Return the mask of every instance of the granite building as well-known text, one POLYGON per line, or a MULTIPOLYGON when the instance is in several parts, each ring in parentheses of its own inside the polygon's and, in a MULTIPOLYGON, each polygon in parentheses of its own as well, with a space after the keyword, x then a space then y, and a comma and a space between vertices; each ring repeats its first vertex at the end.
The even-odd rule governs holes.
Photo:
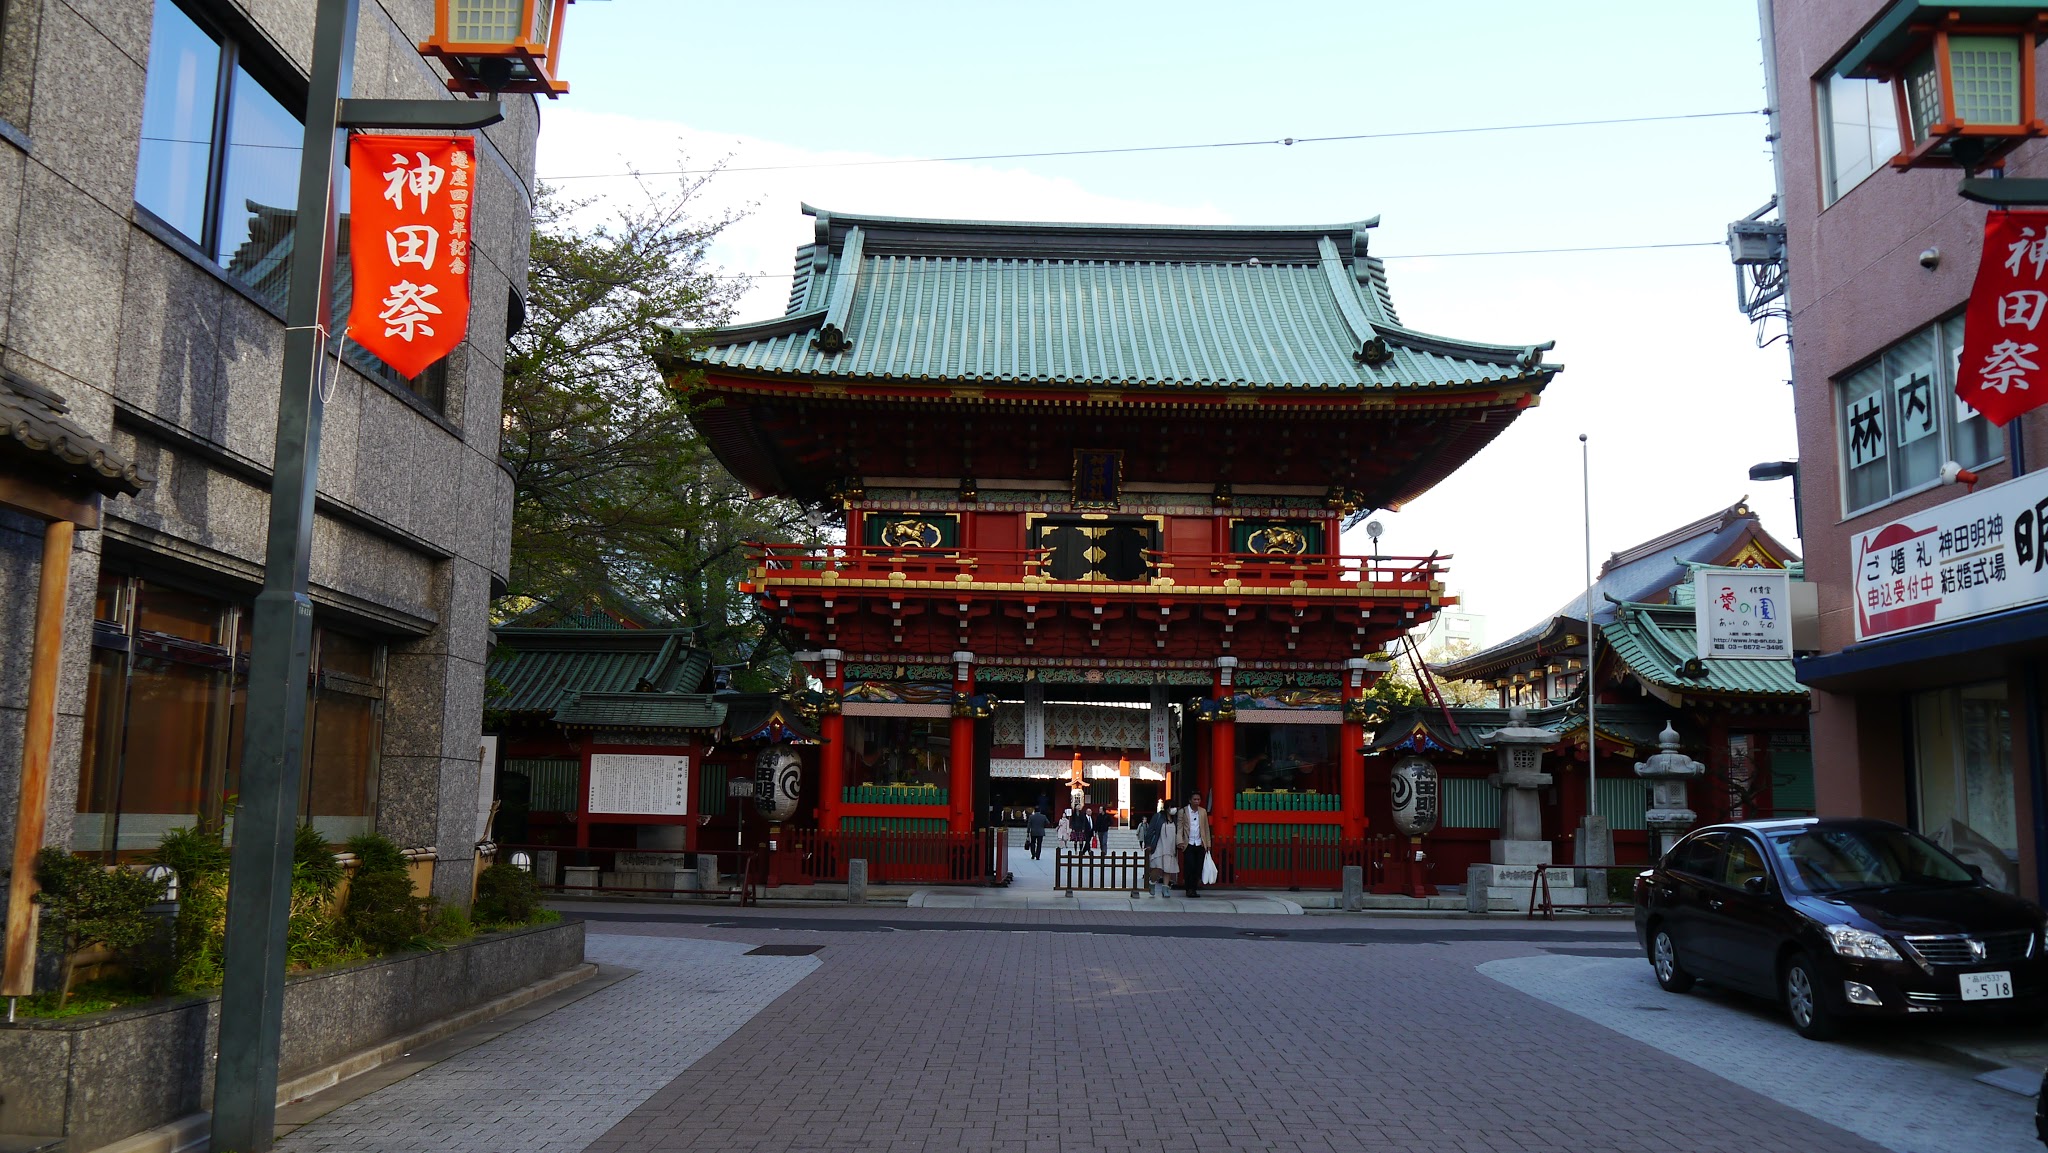
MULTIPOLYGON (((45 842, 118 861, 146 853, 168 827, 231 819, 248 671, 250 606, 260 587, 284 329, 284 276, 293 241, 301 109, 312 42, 313 4, 256 0, 12 0, 0 7, 0 542, 0 848, 15 840, 37 600, 52 524, 74 525, 60 647, 45 842)), ((302 816, 337 841, 373 827, 413 850, 436 850, 435 893, 466 902, 478 829, 480 728, 490 597, 506 574, 512 482, 498 460, 504 346, 525 287, 538 107, 526 96, 506 98, 506 121, 479 133, 469 340, 413 380, 352 345, 339 346, 325 417, 310 587, 316 608, 302 816)), ((364 0, 356 50, 356 96, 449 99, 441 74, 414 49, 432 27, 431 0, 364 0)), ((346 260, 337 283, 346 310, 346 260)))

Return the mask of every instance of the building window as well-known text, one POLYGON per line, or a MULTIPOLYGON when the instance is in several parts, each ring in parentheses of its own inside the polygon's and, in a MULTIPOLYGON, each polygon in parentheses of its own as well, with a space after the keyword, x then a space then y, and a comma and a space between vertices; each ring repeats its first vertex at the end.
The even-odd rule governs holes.
POLYGON ((2007 685, 2001 680, 1914 694, 1912 698, 1913 760, 1918 829, 1967 863, 1979 866, 1993 885, 2018 893, 2018 824, 2007 685))
MULTIPOLYGON (((248 607, 157 583, 103 571, 96 601, 74 849, 122 858, 152 851, 167 830, 183 826, 224 824, 232 835, 231 813, 242 749, 249 647, 248 607)), ((300 816, 336 843, 372 828, 381 737, 383 646, 324 626, 315 627, 306 747, 301 780, 300 816)))
POLYGON ((1237 723, 1236 727, 1236 785, 1239 792, 1250 790, 1329 793, 1334 796, 1339 792, 1338 764, 1340 726, 1330 725, 1237 723))
MULTIPOLYGON (((210 23, 196 17, 174 0, 156 0, 144 95, 142 140, 138 157, 135 198, 139 206, 184 237, 261 300, 280 312, 286 307, 304 126, 287 101, 252 72, 239 44, 210 23)), ((416 392, 439 411, 446 393, 446 360, 429 367, 417 380, 408 380, 349 340, 343 354, 360 370, 416 392)), ((337 329, 349 310, 350 282, 346 274, 347 230, 344 216, 334 306, 337 329)))
POLYGON ((1817 85, 1823 158, 1822 185, 1824 206, 1833 203, 1887 162, 1896 153, 1899 139, 1895 99, 1889 82, 1848 79, 1830 76, 1825 83, 1817 85))
POLYGON ((1850 515, 1937 483, 1943 463, 1952 460, 1967 468, 1979 468, 2002 455, 1994 426, 1954 396, 1955 373, 1963 339, 1963 316, 1959 314, 1920 330, 1889 347, 1867 365, 1839 379, 1836 387, 1845 515, 1850 515))

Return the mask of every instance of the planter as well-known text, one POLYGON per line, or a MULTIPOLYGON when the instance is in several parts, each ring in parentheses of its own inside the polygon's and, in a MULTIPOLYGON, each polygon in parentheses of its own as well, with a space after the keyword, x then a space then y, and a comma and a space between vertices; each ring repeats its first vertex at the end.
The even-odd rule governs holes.
MULTIPOLYGON (((0 1025, 0 1134, 64 1138, 69 1149, 89 1150, 211 1107, 218 1014, 218 995, 175 998, 84 1017, 0 1025)), ((583 963, 584 926, 578 921, 483 935, 439 951, 397 954, 358 964, 293 975, 286 984, 279 1081, 286 1081, 583 963)))

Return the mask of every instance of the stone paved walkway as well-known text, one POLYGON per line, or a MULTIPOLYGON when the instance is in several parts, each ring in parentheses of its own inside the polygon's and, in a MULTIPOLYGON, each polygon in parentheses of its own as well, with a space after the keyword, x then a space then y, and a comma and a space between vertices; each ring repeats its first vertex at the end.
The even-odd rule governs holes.
POLYGON ((815 957, 742 956, 750 946, 735 942, 598 935, 588 936, 587 954, 591 960, 640 970, 635 976, 305 1125, 278 1143, 280 1153, 405 1153, 447 1150, 498 1153, 571 1153, 582 1148, 819 966, 815 957))
POLYGON ((1546 956, 1493 961, 1479 967, 1482 973, 1765 1096, 1902 1153, 1990 1153, 1995 1150, 2039 1149, 2032 1135, 2033 1100, 1970 1080, 1967 1074, 1931 1073, 1924 1064, 1846 1044, 1820 1044, 1800 1038, 1771 1006, 1700 987, 1692 994, 1677 997, 1658 988, 1649 966, 1636 956, 1623 960, 1546 956))

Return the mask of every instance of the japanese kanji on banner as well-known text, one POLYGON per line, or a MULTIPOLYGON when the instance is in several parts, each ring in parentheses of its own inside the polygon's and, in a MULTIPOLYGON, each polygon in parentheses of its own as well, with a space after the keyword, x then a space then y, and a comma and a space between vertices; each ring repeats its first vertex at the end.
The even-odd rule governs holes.
POLYGON ((462 342, 469 316, 470 225, 475 166, 475 141, 462 136, 357 136, 350 138, 352 302, 347 331, 351 339, 408 378, 415 377, 462 342))
POLYGON ((2041 349, 2048 343, 2048 327, 2042 327, 2048 297, 2048 212, 1993 211, 1987 215, 1984 247, 1965 318, 1965 340, 1956 380, 1957 397, 2000 427, 2018 415, 2048 403, 2048 373, 2041 370, 2048 357, 2041 349))
POLYGON ((2048 601, 2048 469, 2031 473, 1913 513, 1851 538, 1856 640, 1863 641, 2048 601))

